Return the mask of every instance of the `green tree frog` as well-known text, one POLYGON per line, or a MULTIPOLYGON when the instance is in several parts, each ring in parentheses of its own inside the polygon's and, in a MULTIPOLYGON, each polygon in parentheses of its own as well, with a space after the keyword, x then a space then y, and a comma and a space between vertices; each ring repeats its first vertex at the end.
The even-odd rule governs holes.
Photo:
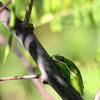
POLYGON ((53 55, 52 58, 57 66, 59 71, 60 71, 64 78, 66 78, 66 79, 69 83, 80 95, 84 95, 84 91, 83 93, 84 90, 84 87, 82 78, 81 74, 79 70, 73 62, 67 59, 62 56, 57 55, 53 55))

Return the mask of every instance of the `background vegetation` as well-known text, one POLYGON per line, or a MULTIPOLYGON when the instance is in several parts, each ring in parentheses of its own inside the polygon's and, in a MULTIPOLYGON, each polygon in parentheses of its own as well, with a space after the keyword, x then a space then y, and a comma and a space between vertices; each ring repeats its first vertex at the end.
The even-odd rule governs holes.
MULTIPOLYGON (((51 56, 55 54, 58 54, 62 55, 76 63, 76 64, 80 70, 83 78, 84 86, 85 91, 84 89, 85 94, 83 98, 86 100, 92 100, 98 89, 100 85, 100 77, 99 79, 100 73, 100 42, 100 17, 99 13, 100 9, 100 4, 99 0, 35 0, 33 8, 30 22, 35 26, 35 30, 34 32, 37 37, 44 47, 49 54, 51 56)), ((0 100, 42 100, 40 95, 37 90, 33 84, 31 80, 17 80, 15 81, 8 81, 0 82, 0 100)), ((2 64, 4 56, 5 45, 1 44, 0 45, 0 77, 14 76, 19 75, 24 75, 28 74, 28 73, 19 59, 15 54, 12 50, 5 65, 2 64)), ((16 0, 16 16, 23 20, 25 15, 25 13, 27 6, 28 0, 22 1, 24 0, 16 0)), ((36 67, 36 65, 27 52, 20 44, 15 38, 14 41, 20 50, 23 54, 35 67, 37 73, 39 73, 38 67, 36 67)), ((61 99, 58 95, 52 88, 47 85, 43 87, 45 87, 49 94, 55 98, 55 100, 61 100, 61 99)), ((10 32, 6 29, 4 25, 0 22, 0 34, 1 34, 6 38, 8 38, 10 32)), ((7 1, 5 0, 0 1, 4 3, 7 1)), ((10 5, 8 7, 10 10, 10 5)))

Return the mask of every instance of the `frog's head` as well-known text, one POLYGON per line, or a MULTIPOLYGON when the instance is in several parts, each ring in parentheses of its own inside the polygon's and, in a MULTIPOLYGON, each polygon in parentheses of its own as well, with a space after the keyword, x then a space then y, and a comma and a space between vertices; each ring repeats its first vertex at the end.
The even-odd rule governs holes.
POLYGON ((53 60, 64 61, 64 57, 57 54, 58 55, 54 55, 52 56, 53 60))

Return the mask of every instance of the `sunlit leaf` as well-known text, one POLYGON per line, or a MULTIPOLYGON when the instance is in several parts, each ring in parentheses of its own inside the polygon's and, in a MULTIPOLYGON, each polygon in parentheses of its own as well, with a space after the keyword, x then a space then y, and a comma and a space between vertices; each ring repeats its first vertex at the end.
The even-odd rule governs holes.
POLYGON ((81 12, 77 11, 73 14, 73 19, 74 23, 76 26, 80 26, 81 24, 81 18, 80 13, 81 12))
POLYGON ((63 3, 63 9, 68 9, 66 8, 70 7, 71 3, 71 0, 64 0, 63 3))
POLYGON ((50 13, 50 4, 51 0, 41 0, 43 1, 42 4, 43 11, 45 14, 50 13))
POLYGON ((100 48, 98 48, 96 53, 95 58, 96 61, 100 61, 100 48))
POLYGON ((92 9, 93 12, 92 13, 94 22, 97 24, 100 24, 100 1, 98 0, 94 0, 93 3, 93 11, 92 9))
POLYGON ((15 23, 15 0, 12 0, 11 2, 12 6, 11 13, 10 21, 10 25, 11 31, 13 31, 15 23))
MULTIPOLYGON (((72 15, 73 15, 73 19, 74 23, 76 26, 80 26, 81 24, 81 16, 80 11, 76 10, 75 11, 72 15)), ((73 6, 73 8, 78 8, 79 4, 80 4, 78 0, 76 1, 74 1, 73 6)))
POLYGON ((9 37, 7 46, 6 46, 4 59, 3 64, 7 63, 6 62, 11 49, 11 46, 13 38, 13 34, 12 33, 14 29, 15 21, 15 0, 12 0, 11 4, 12 6, 11 13, 10 17, 11 15, 10 20, 10 26, 11 32, 9 37))
POLYGON ((11 49, 11 46, 13 38, 13 34, 11 33, 9 37, 8 43, 5 50, 5 54, 3 64, 7 63, 6 62, 11 49))
POLYGON ((81 13, 83 21, 82 19, 82 21, 85 26, 89 26, 91 23, 91 21, 88 10, 83 10, 81 13))
POLYGON ((61 10, 61 8, 62 0, 51 0, 51 11, 54 13, 59 12, 57 11, 61 10))

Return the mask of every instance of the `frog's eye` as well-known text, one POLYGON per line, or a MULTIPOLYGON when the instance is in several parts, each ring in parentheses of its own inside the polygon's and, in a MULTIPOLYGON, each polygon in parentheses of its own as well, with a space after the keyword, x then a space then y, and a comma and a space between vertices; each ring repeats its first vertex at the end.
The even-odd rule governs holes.
POLYGON ((64 61, 64 57, 62 56, 60 56, 59 59, 60 61, 64 61))

